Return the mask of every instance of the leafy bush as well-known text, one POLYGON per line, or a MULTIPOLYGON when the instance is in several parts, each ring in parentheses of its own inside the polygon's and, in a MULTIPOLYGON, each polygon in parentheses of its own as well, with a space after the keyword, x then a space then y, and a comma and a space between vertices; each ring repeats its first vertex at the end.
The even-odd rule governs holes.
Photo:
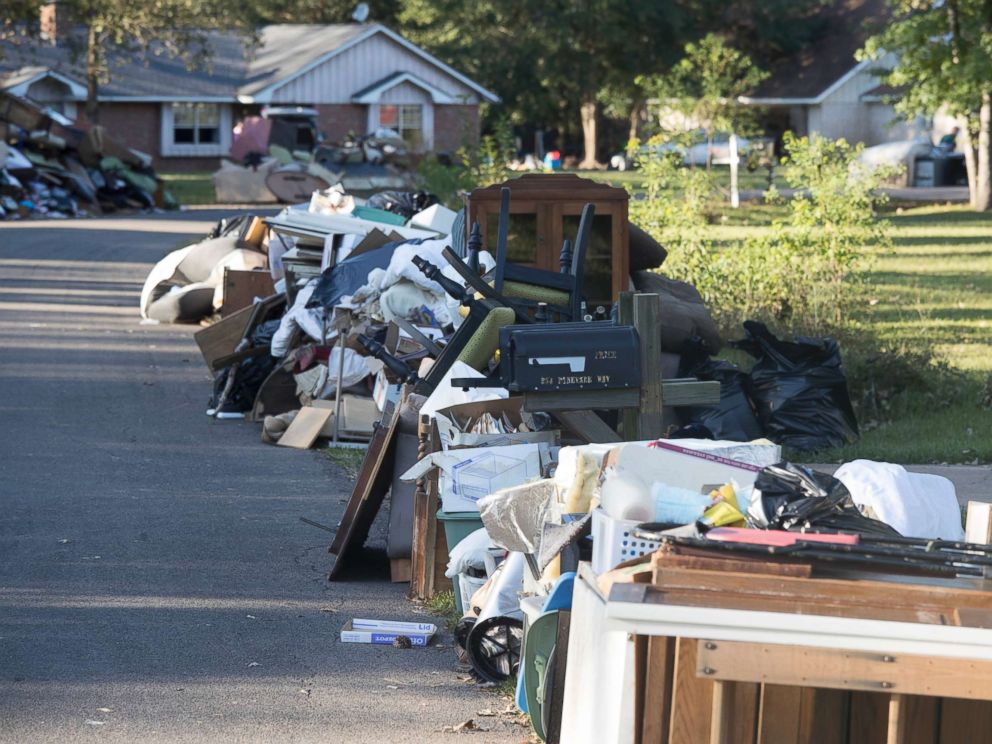
POLYGON ((453 209, 461 209, 462 193, 504 181, 512 174, 506 164, 514 157, 515 149, 511 132, 508 126, 499 125, 494 134, 484 135, 477 146, 465 145, 458 149, 449 163, 443 162, 435 155, 429 155, 418 165, 417 176, 420 187, 436 195, 443 204, 453 209))
MULTIPOLYGON (((663 273, 695 285, 723 330, 737 329, 745 318, 762 320, 788 333, 828 334, 850 322, 847 311, 863 289, 861 277, 873 251, 889 245, 888 222, 877 217, 877 207, 885 201, 879 187, 887 172, 860 167, 857 159, 862 147, 816 136, 799 138, 787 133, 784 178, 798 192, 789 202, 788 220, 774 222, 767 234, 717 246, 707 230, 718 195, 713 177, 701 170, 680 168, 681 156, 659 149, 660 140, 650 140, 639 159, 645 182, 645 198, 631 200, 631 219, 667 246, 669 253, 663 273)), ((781 198, 774 190, 765 195, 770 200, 781 198)))

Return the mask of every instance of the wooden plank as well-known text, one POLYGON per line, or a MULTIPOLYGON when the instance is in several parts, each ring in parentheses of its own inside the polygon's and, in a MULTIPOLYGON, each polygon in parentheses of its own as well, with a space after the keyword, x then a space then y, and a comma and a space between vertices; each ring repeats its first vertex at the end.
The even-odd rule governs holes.
MULTIPOLYGON (((634 325, 634 292, 622 291, 617 296, 617 325, 634 325)), ((621 423, 620 429, 625 441, 636 441, 639 418, 636 410, 622 410, 620 419, 621 423)))
POLYGON ((758 699, 760 688, 758 684, 721 681, 716 681, 713 688, 713 701, 710 737, 710 744, 754 744, 756 740, 758 699))
POLYGON ((800 741, 812 744, 846 744, 848 736, 848 726, 850 693, 845 690, 820 689, 803 687, 800 699, 800 718, 799 737, 800 741))
POLYGON ((759 717, 757 739, 758 744, 800 744, 801 697, 802 689, 798 687, 766 684, 761 687, 759 717))
POLYGON ((892 694, 889 698, 887 733, 886 744, 907 744, 908 740, 908 735, 906 715, 906 697, 900 694, 892 694))
POLYGON ((714 405, 719 402, 720 392, 720 383, 716 381, 663 381, 662 390, 664 405, 668 407, 706 405, 714 405))
POLYGON ((543 411, 554 412, 564 410, 611 410, 617 408, 630 408, 635 409, 639 406, 640 396, 637 387, 628 389, 602 390, 525 392, 523 406, 524 411, 543 411))
POLYGON ((645 680, 645 691, 642 720, 642 744, 667 744, 671 713, 673 675, 675 654, 675 638, 659 636, 649 636, 645 680))
POLYGON ((648 650, 651 636, 637 635, 633 637, 634 689, 634 729, 633 744, 642 744, 643 738, 643 722, 645 702, 647 695, 647 676, 648 650))
POLYGON ((712 679, 837 689, 988 700, 992 699, 992 662, 950 658, 941 658, 781 645, 721 641, 709 642, 699 650, 698 668, 708 668, 712 679))
POLYGON ((658 567, 663 566, 667 567, 700 570, 744 572, 763 574, 794 576, 808 578, 812 576, 812 568, 807 564, 791 564, 737 560, 703 556, 685 555, 657 551, 650 556, 653 566, 658 567))
POLYGON ((851 693, 848 739, 848 744, 885 744, 887 737, 890 698, 889 694, 856 691, 851 693))
POLYGON ((392 583, 400 583, 409 582, 411 578, 411 560, 406 558, 390 559, 390 578, 392 583))
MULTIPOLYGON (((426 580, 426 567, 428 507, 427 476, 417 479, 414 494, 413 521, 411 549, 411 582, 407 597, 413 599, 423 599, 426 580)), ((422 415, 418 421, 418 461, 430 453, 430 444, 431 418, 422 415)))
POLYGON ((233 354, 244 334, 252 315, 252 308, 245 308, 216 323, 196 332, 194 338, 200 350, 208 369, 213 373, 223 367, 217 364, 217 359, 233 354))
POLYGON ((989 744, 992 740, 992 703, 966 700, 944 699, 941 703, 939 744, 989 744))
POLYGON ((561 725, 565 698, 565 685, 568 651, 568 646, 571 618, 571 610, 559 610, 556 643, 554 652, 555 660, 552 672, 554 676, 553 682, 550 688, 551 695, 549 719, 546 731, 547 739, 547 744, 560 744, 561 725))
POLYGON ((906 733, 905 744, 936 744, 939 740, 940 698, 921 696, 908 695, 903 697, 903 705, 905 709, 906 733))
POLYGON ((964 607, 992 609, 992 592, 983 589, 982 581, 952 587, 946 580, 939 584, 889 581, 818 578, 812 581, 797 577, 760 575, 750 572, 686 570, 658 565, 658 571, 665 571, 664 580, 655 581, 667 589, 680 588, 695 588, 729 596, 743 588, 747 593, 762 594, 772 598, 817 600, 827 602, 836 602, 841 599, 853 605, 917 607, 931 611, 952 612, 955 608, 964 607))
POLYGON ((676 642, 673 690, 671 708, 672 709, 669 735, 669 744, 700 744, 709 740, 712 708, 713 683, 711 679, 697 675, 697 640, 679 637, 676 642))
POLYGON ((332 580, 339 576, 349 553, 361 547, 368 535, 369 530, 389 488, 392 474, 391 467, 383 467, 387 463, 392 464, 392 455, 395 449, 395 433, 399 418, 400 404, 390 402, 386 404, 383 415, 374 433, 346 509, 329 551, 335 556, 328 577, 332 580))
POLYGON ((588 442, 607 443, 619 442, 623 441, 619 435, 596 414, 590 410, 583 411, 555 411, 552 415, 571 431, 588 442))
POLYGON ((274 294, 274 284, 269 270, 248 271, 225 268, 223 279, 223 300, 220 312, 221 316, 225 318, 242 309, 252 306, 256 298, 267 298, 274 294))
POLYGON ((305 406, 299 412, 276 443, 278 446, 302 449, 309 449, 317 439, 324 426, 333 413, 330 409, 305 406))
POLYGON ((642 377, 637 424, 637 439, 643 440, 660 438, 664 433, 662 425, 663 391, 661 364, 660 314, 661 310, 660 296, 656 294, 637 293, 633 298, 633 324, 638 333, 640 348, 640 360, 642 377))

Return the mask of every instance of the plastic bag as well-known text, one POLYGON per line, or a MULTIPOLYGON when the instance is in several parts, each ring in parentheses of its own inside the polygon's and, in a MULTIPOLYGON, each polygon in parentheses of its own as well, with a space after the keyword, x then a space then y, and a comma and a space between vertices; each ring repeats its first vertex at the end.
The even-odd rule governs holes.
POLYGON ((412 192, 390 191, 383 191, 372 195, 367 199, 366 206, 400 215, 408 220, 415 214, 437 203, 439 199, 434 195, 425 191, 412 192))
POLYGON ((805 451, 819 450, 856 441, 859 435, 856 417, 851 404, 839 348, 835 340, 798 337, 792 342, 780 340, 772 334, 764 324, 748 321, 743 324, 748 338, 731 344, 757 358, 747 382, 747 391, 766 435, 776 443, 805 451))
POLYGON ((686 425, 698 424, 704 426, 714 439, 747 442, 764 436, 764 431, 756 416, 746 392, 748 375, 731 362, 708 358, 702 339, 693 339, 683 348, 683 360, 679 373, 679 377, 695 377, 701 380, 713 380, 721 382, 719 405, 707 407, 689 407, 679 411, 686 425))
POLYGON ((841 531, 880 536, 899 536, 898 532, 888 524, 865 516, 861 513, 843 483, 830 475, 813 471, 805 467, 786 462, 762 468, 756 480, 749 514, 758 521, 767 523, 767 528, 797 531, 810 528, 841 531))

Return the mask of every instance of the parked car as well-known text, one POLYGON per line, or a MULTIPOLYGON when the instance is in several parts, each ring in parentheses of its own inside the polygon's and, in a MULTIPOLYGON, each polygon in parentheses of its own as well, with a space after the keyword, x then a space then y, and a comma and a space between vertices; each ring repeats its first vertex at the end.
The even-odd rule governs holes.
MULTIPOLYGON (((698 130, 693 133, 692 142, 689 146, 670 142, 656 145, 641 145, 637 154, 643 156, 653 152, 660 154, 668 152, 682 153, 684 166, 705 166, 707 162, 707 150, 710 154, 710 163, 714 165, 730 165, 730 133, 718 132, 714 134, 711 141, 707 143, 704 130, 698 130)), ((617 170, 624 171, 636 167, 636 157, 632 158, 629 153, 618 153, 611 158, 610 166, 617 170)), ((757 146, 763 146, 772 140, 765 138, 751 138, 737 137, 740 158, 749 150, 757 146)))

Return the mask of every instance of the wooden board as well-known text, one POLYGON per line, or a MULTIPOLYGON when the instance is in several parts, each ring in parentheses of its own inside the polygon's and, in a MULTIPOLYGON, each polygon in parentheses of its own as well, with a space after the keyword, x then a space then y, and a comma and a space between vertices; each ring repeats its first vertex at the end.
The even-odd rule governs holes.
POLYGON ((605 443, 619 443, 623 441, 621 437, 594 412, 590 410, 583 410, 579 411, 556 411, 551 414, 565 427, 575 434, 588 442, 605 443))
POLYGON ((278 446, 300 449, 309 449, 317 439, 326 423, 333 416, 333 411, 325 408, 318 408, 307 406, 301 409, 277 442, 278 446))
POLYGON ((640 390, 640 404, 638 410, 638 440, 657 439, 664 433, 662 428, 663 396, 663 385, 661 369, 661 342, 659 330, 661 304, 659 295, 639 293, 633 297, 633 320, 640 339, 642 382, 640 390))
POLYGON ((675 638, 660 636, 649 636, 648 641, 645 680, 645 690, 642 720, 642 744, 667 744, 671 714, 672 691, 675 655, 675 638))
POLYGON ((702 744, 710 740, 710 726, 712 710, 713 683, 711 679, 697 675, 697 643, 694 639, 678 638, 676 644, 669 735, 669 744, 702 744))
POLYGON ((245 308, 213 324, 196 332, 194 338, 200 350, 208 369, 213 373, 222 367, 216 365, 217 360, 234 353, 236 348, 243 337, 252 315, 252 308, 245 308))
POLYGON ((329 573, 329 579, 333 580, 338 577, 347 561, 349 552, 359 549, 363 545, 390 485, 392 475, 391 468, 395 443, 395 433, 399 418, 399 405, 391 402, 385 406, 382 418, 375 430, 346 509, 329 550, 335 557, 329 573))
POLYGON ((274 285, 270 272, 266 270, 248 271, 225 268, 223 280, 223 301, 220 311, 221 317, 225 318, 245 308, 251 307, 256 298, 267 298, 274 294, 274 285))
POLYGON ((992 703, 973 701, 944 699, 941 704, 940 723, 940 744, 987 744, 992 741, 992 703))
POLYGON ((987 700, 992 698, 992 662, 949 658, 939 658, 780 645, 719 641, 700 641, 697 669, 710 669, 709 678, 724 680, 759 682, 800 687, 810 687, 987 700))

